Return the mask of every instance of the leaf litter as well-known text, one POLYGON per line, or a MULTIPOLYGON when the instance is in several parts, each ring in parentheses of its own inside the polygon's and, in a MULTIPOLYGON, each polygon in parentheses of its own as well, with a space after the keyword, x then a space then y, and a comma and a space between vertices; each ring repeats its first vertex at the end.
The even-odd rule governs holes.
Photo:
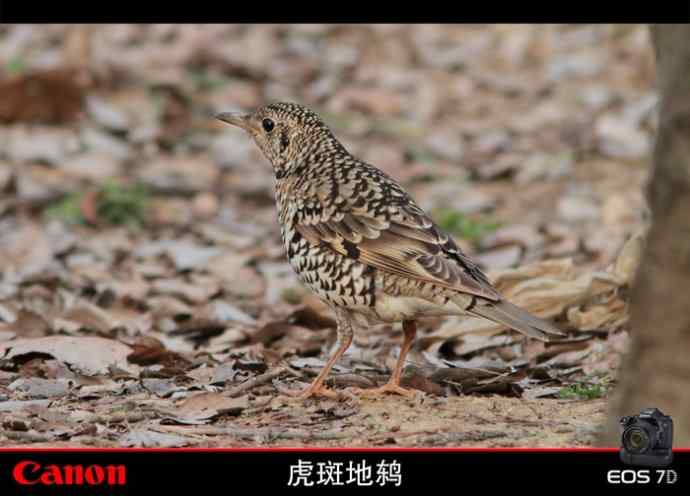
POLYGON ((0 85, 8 96, 0 105, 0 366, 0 445, 195 446, 261 445, 558 446, 591 444, 628 341, 627 298, 640 256, 646 216, 642 189, 654 126, 653 60, 644 26, 395 26, 103 25, 97 31, 88 26, 5 26, 0 34, 0 85), (271 173, 249 140, 209 119, 215 111, 255 106, 274 99, 294 99, 319 110, 348 148, 402 181, 416 199, 487 269, 490 279, 511 301, 562 326, 569 334, 555 343, 532 342, 496 324, 477 319, 425 319, 405 368, 402 383, 421 392, 416 398, 355 399, 346 388, 383 385, 392 370, 403 337, 399 326, 378 326, 355 335, 355 343, 335 368, 328 384, 341 392, 340 398, 300 402, 278 395, 279 389, 299 389, 313 380, 335 345, 335 323, 329 309, 301 286, 285 259, 274 212, 271 173), (25 99, 28 86, 39 88, 39 98, 25 99))

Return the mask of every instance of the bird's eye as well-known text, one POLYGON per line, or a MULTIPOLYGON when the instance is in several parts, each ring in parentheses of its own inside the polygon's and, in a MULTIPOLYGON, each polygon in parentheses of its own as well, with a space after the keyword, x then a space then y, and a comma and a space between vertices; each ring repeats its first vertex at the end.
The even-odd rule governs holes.
POLYGON ((274 121, 268 118, 264 118, 266 119, 263 119, 262 124, 263 129, 267 132, 271 132, 274 127, 274 121))

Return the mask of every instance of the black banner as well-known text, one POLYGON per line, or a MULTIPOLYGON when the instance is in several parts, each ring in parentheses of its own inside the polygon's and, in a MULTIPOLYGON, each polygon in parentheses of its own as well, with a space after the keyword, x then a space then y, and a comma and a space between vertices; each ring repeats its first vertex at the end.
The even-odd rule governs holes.
POLYGON ((546 491, 641 487, 667 491, 687 491, 690 486, 690 450, 675 450, 672 464, 666 467, 638 467, 623 464, 616 449, 549 450, 509 449, 370 449, 366 450, 328 449, 236 449, 220 450, 186 449, 137 449, 105 450, 99 449, 39 450, 23 449, 19 450, 0 450, 0 494, 98 494, 143 494, 142 490, 153 490, 160 494, 197 491, 191 495, 213 492, 235 494, 239 491, 262 491, 273 490, 301 492, 321 489, 350 491, 354 488, 380 492, 411 490, 441 490, 447 494, 477 486, 483 490, 505 489, 510 490, 546 491))
POLYGON ((251 2, 221 2, 213 0, 195 0, 193 8, 182 2, 136 2, 129 0, 114 2, 94 2, 86 0, 72 0, 68 2, 41 2, 41 8, 35 8, 34 3, 18 0, 0 0, 0 23, 92 23, 161 22, 194 23, 289 23, 312 22, 349 23, 431 23, 503 22, 522 23, 545 22, 574 23, 593 22, 645 23, 656 22, 689 22, 690 8, 687 2, 657 2, 652 10, 644 3, 626 2, 624 6, 613 2, 578 2, 576 7, 565 9, 559 4, 551 2, 505 2, 498 8, 487 2, 446 2, 441 8, 398 2, 393 10, 384 3, 368 2, 358 6, 353 3, 321 5, 316 9, 311 2, 272 2, 271 7, 251 2))

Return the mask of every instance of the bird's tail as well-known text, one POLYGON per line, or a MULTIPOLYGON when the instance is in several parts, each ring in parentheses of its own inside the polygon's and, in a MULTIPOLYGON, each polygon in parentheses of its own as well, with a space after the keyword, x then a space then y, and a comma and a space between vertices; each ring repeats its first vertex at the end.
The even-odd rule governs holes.
POLYGON ((468 312, 507 326, 528 336, 545 341, 548 341, 556 337, 565 335, 566 334, 551 323, 547 321, 532 315, 519 307, 512 304, 507 301, 503 300, 498 302, 492 302, 488 304, 477 304, 468 312))

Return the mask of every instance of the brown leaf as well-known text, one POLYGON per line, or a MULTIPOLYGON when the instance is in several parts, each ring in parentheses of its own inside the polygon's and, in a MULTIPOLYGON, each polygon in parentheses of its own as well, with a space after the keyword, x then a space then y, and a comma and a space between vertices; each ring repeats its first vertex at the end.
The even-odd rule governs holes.
POLYGON ((38 274, 48 268, 53 258, 53 246, 44 231, 35 224, 25 223, 11 233, 6 234, 10 243, 10 248, 5 250, 5 246, 0 246, 0 271, 5 272, 12 270, 17 271, 25 278, 38 274))
POLYGON ((313 307, 305 305, 295 310, 286 320, 291 324, 298 325, 310 329, 316 330, 326 328, 336 328, 336 322, 332 317, 317 312, 313 307))
POLYGON ((167 295, 180 296, 192 303, 206 303, 218 291, 218 287, 208 286, 201 286, 185 282, 179 279, 158 279, 152 284, 152 288, 156 293, 167 295))
POLYGON ((251 336, 253 342, 257 342, 262 344, 267 347, 271 345, 275 341, 283 337, 294 327, 284 322, 269 322, 263 326, 251 336))
POLYGON ((40 315, 30 310, 25 309, 21 309, 16 316, 16 320, 10 323, 0 323, 0 331, 10 332, 20 337, 35 337, 44 336, 49 333, 51 328, 49 323, 40 315))
MULTIPOLYGON (((102 334, 106 334, 110 331, 118 326, 119 322, 109 312, 98 306, 83 299, 79 299, 72 305, 60 316, 60 320, 70 321, 78 324, 79 328, 94 331, 102 334)), ((55 321, 54 327, 59 330, 59 325, 55 321)))
POLYGON ((166 350, 162 342, 150 336, 145 336, 138 339, 132 346, 132 352, 127 357, 127 362, 144 366, 156 364, 160 364, 166 367, 175 368, 185 368, 191 363, 179 354, 166 350))
POLYGON ((419 371, 416 367, 411 374, 406 372, 402 378, 401 383, 403 386, 419 390, 425 393, 437 396, 444 396, 444 387, 429 377, 419 372, 419 371))
POLYGON ((84 195, 79 204, 79 209, 84 219, 89 223, 93 225, 98 225, 98 216, 99 192, 96 190, 90 190, 84 195))
POLYGON ((403 102, 401 96, 390 90, 381 88, 349 87, 340 92, 333 100, 332 108, 336 111, 341 111, 354 108, 375 115, 390 115, 399 113, 402 109, 403 102))
POLYGON ((207 342, 212 338, 221 335, 227 329, 227 325, 213 320, 198 318, 193 318, 183 322, 175 329, 168 333, 173 336, 181 336, 199 346, 207 342))
POLYGON ((220 415, 238 415, 249 406, 248 397, 247 395, 234 398, 229 398, 217 393, 207 393, 205 392, 191 396, 178 405, 174 411, 173 419, 178 422, 182 423, 195 424, 207 423, 220 415))
POLYGON ((5 123, 22 122, 64 123, 74 120, 81 114, 83 105, 83 88, 72 70, 54 70, 38 71, 31 73, 13 76, 0 82, 0 92, 3 96, 0 102, 0 121, 5 123))

